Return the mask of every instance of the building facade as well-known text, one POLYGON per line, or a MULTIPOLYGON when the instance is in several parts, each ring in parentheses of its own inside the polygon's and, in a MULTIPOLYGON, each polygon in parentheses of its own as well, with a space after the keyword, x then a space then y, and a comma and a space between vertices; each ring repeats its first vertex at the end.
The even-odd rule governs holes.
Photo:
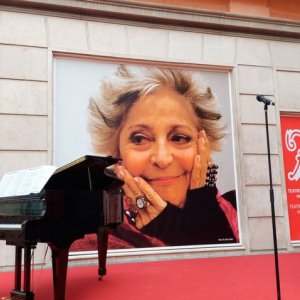
MULTIPOLYGON (((55 60, 62 59, 113 62, 132 62, 182 66, 198 69, 229 73, 230 81, 231 109, 238 197, 241 243, 233 247, 178 249, 159 251, 138 251, 134 253, 111 253, 109 260, 155 259, 231 255, 246 255, 260 253, 271 253, 274 249, 270 203, 264 106, 256 101, 256 95, 265 95, 277 104, 268 110, 278 246, 279 251, 288 252, 300 251, 297 239, 292 240, 284 169, 285 163, 282 148, 283 144, 281 124, 281 116, 300 117, 300 111, 300 10, 299 5, 286 0, 284 5, 276 1, 204 1, 198 4, 193 1, 96 1, 73 0, 53 1, 41 0, 21 1, 0 1, 0 176, 9 171, 23 169, 38 165, 53 164, 54 134, 55 60)), ((0 254, 0 266, 4 269, 13 265, 12 248, 1 241, 0 254)), ((37 264, 44 264, 45 245, 38 245, 36 258, 37 264)), ((74 255, 74 260, 86 260, 92 256, 74 255)))

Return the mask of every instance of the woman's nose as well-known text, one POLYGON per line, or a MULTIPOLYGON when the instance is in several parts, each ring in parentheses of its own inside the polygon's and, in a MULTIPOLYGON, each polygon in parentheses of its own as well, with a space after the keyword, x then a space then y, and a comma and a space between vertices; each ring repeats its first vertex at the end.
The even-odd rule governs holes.
POLYGON ((161 143, 157 143, 154 147, 153 152, 150 159, 152 164, 153 164, 159 167, 160 168, 166 168, 173 160, 173 156, 170 150, 168 145, 164 142, 159 142, 161 143))

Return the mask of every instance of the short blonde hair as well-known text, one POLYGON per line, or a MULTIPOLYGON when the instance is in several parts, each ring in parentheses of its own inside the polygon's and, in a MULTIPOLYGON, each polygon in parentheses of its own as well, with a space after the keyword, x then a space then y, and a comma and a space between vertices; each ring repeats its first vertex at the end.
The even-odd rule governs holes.
POLYGON ((217 102, 209 86, 204 88, 198 86, 193 78, 191 73, 180 69, 175 69, 152 67, 129 67, 124 65, 120 65, 112 78, 102 80, 99 94, 96 98, 91 98, 88 106, 89 118, 88 128, 91 135, 92 147, 95 152, 107 155, 116 155, 119 151, 119 134, 121 125, 131 107, 137 99, 147 95, 161 87, 166 87, 175 91, 179 94, 183 96, 192 107, 198 120, 198 130, 204 129, 211 145, 211 150, 220 150, 220 145, 219 141, 224 135, 224 128, 219 121, 222 115, 216 110, 217 102))

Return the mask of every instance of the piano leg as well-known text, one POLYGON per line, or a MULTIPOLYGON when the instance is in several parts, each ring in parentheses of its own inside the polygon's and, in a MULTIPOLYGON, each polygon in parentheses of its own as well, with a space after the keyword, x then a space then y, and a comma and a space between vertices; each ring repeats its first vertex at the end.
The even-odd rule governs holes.
POLYGON ((16 246, 15 249, 15 285, 14 289, 16 290, 20 290, 21 288, 21 275, 22 257, 22 247, 18 246, 16 246))
POLYGON ((97 232, 97 236, 98 254, 98 275, 99 275, 98 279, 101 280, 104 275, 106 275, 106 263, 107 251, 108 243, 109 229, 107 228, 100 227, 97 232))
POLYGON ((15 286, 13 290, 12 290, 10 294, 12 299, 29 300, 33 300, 34 298, 34 293, 30 290, 31 286, 31 250, 35 247, 30 245, 28 246, 24 246, 24 274, 23 291, 21 288, 21 282, 22 254, 22 246, 16 246, 15 257, 15 286))
POLYGON ((24 282, 23 284, 24 288, 23 288, 26 293, 30 292, 31 276, 31 247, 25 246, 24 249, 24 282))
POLYGON ((68 258, 69 248, 65 248, 63 249, 59 248, 54 245, 50 245, 50 246, 52 253, 52 259, 53 277, 54 299, 55 300, 65 300, 66 278, 67 278, 68 258))

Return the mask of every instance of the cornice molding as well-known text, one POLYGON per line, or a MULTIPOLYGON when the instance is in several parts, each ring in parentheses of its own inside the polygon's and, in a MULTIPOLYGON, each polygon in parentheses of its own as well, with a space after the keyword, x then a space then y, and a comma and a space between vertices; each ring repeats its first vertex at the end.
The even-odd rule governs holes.
POLYGON ((35 13, 56 16, 62 16, 84 19, 97 19, 111 21, 149 24, 151 26, 170 26, 173 28, 182 28, 187 27, 197 29, 221 32, 225 34, 252 35, 277 39, 283 38, 300 40, 300 22, 280 19, 256 17, 240 15, 230 13, 178 7, 162 5, 157 5, 132 1, 116 0, 104 1, 106 0, 0 0, 0 9, 4 10, 35 13))

